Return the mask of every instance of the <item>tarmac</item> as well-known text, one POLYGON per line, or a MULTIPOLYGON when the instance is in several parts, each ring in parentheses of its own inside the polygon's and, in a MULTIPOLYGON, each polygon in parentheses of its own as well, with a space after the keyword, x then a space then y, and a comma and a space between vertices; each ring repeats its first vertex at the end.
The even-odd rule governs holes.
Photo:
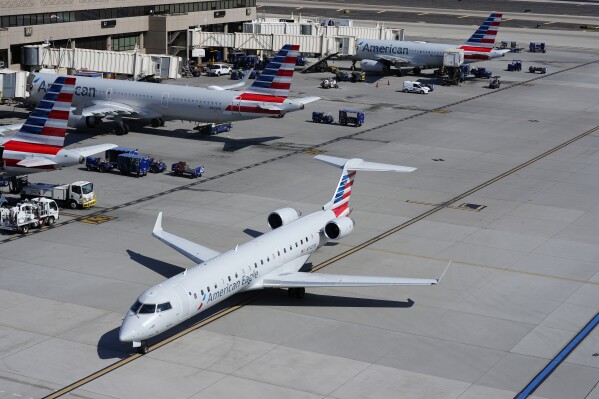
MULTIPOLYGON (((159 129, 132 123, 132 132, 125 136, 109 135, 110 126, 68 134, 72 146, 109 142, 136 148, 169 164, 181 160, 206 167, 204 177, 194 180, 165 173, 141 178, 85 171, 82 165, 30 176, 30 180, 57 184, 86 179, 94 183, 99 205, 89 210, 64 210, 57 226, 25 235, 0 235, 0 398, 41 398, 109 367, 108 371, 62 396, 76 398, 365 398, 490 399, 515 398, 597 313, 599 301, 599 92, 596 32, 547 31, 547 54, 519 53, 479 64, 502 76, 502 89, 492 90, 485 79, 471 79, 458 87, 437 86, 430 95, 401 93, 402 81, 413 77, 386 76, 363 83, 342 82, 339 89, 321 90, 318 83, 330 74, 294 75, 293 95, 319 95, 323 99, 283 118, 237 122, 229 134, 207 137, 190 132, 193 123, 172 120, 159 129), (267 229, 266 218, 271 210, 291 206, 305 213, 318 209, 331 198, 339 171, 311 158, 317 153, 418 167, 410 174, 358 173, 351 204, 356 227, 351 235, 321 249, 308 260, 317 272, 437 278, 451 259, 453 264, 438 287, 308 289, 302 300, 288 298, 284 289, 237 296, 209 314, 215 316, 203 324, 203 315, 151 342, 153 346, 195 325, 199 327, 143 356, 132 356, 133 348, 118 341, 118 328, 126 311, 140 293, 180 267, 193 267, 192 263, 150 236, 158 212, 164 212, 164 229, 222 252, 267 229), (344 107, 364 109, 367 123, 360 128, 311 123, 311 111, 337 112, 344 107), (508 62, 523 59, 523 72, 506 72, 508 62), (346 257, 345 252, 382 234, 379 240, 346 257), (528 74, 529 65, 549 67, 548 75, 528 74), (109 368, 122 359, 129 359, 124 366, 109 368), (216 312, 230 308, 224 317, 216 312)), ((593 330, 542 382, 531 397, 551 399, 599 399, 599 330, 593 330)), ((430 36, 468 37, 471 27, 432 26, 430 36)), ((513 29, 500 33, 498 40, 527 40, 532 31, 513 29)), ((203 86, 227 82, 227 78, 200 77, 175 83, 203 86)), ((27 114, 4 108, 5 124, 27 114)), ((413 35, 427 35, 424 26, 413 35)))

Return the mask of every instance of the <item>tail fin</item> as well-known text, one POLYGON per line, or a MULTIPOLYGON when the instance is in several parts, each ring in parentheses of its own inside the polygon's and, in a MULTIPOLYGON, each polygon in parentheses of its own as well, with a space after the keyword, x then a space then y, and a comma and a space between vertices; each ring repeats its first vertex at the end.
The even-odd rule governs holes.
POLYGON ((11 139, 13 141, 18 141, 45 145, 62 148, 64 146, 64 142, 72 101, 76 81, 76 77, 59 76, 49 88, 44 96, 19 130, 11 139))
POLYGON ((286 44, 282 48, 264 70, 256 79, 246 92, 249 93, 288 98, 289 91, 299 49, 299 45, 286 44))
POLYGON ((323 210, 332 210, 337 217, 348 215, 350 211, 349 206, 349 201, 355 176, 357 171, 381 171, 404 172, 412 172, 417 168, 387 164, 368 162, 358 158, 346 159, 322 155, 319 155, 314 158, 326 163, 342 169, 343 171, 336 189, 331 200, 323 206, 323 210))
POLYGON ((465 46, 469 46, 487 48, 493 48, 499 27, 502 17, 502 13, 492 13, 486 20, 468 40, 464 44, 465 46))

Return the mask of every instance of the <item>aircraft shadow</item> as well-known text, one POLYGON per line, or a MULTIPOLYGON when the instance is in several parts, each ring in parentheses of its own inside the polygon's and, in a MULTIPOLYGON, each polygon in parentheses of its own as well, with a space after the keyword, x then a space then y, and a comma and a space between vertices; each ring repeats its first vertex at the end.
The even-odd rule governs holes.
POLYGON ((186 270, 185 268, 155 259, 135 252, 130 250, 126 251, 132 260, 149 269, 161 275, 166 278, 170 278, 186 270))
POLYGON ((278 306, 301 307, 324 307, 347 308, 409 308, 414 305, 414 301, 409 298, 405 301, 386 300, 382 299, 353 297, 340 296, 310 293, 306 293, 303 299, 290 298, 285 289, 273 289, 271 293, 258 300, 252 302, 250 306, 278 306))

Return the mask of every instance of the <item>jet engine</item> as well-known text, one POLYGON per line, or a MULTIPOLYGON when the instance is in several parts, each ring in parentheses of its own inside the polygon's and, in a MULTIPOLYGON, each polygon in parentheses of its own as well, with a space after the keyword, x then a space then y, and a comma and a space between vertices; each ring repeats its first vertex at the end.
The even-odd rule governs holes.
POLYGON ((268 224, 273 230, 284 225, 286 225, 296 220, 301 216, 301 212, 297 211, 296 209, 290 208, 284 208, 273 211, 267 218, 268 224))
POLYGON ((75 115, 71 113, 68 122, 68 126, 74 128, 90 128, 95 127, 97 121, 95 117, 91 116, 75 115))
POLYGON ((332 239, 337 239, 342 238, 346 236, 353 231, 354 223, 352 219, 348 217, 340 217, 334 219, 330 221, 325 225, 324 232, 327 238, 332 239))
POLYGON ((367 72, 384 73, 389 72, 390 68, 389 65, 379 61, 365 59, 361 61, 361 67, 362 71, 367 72))

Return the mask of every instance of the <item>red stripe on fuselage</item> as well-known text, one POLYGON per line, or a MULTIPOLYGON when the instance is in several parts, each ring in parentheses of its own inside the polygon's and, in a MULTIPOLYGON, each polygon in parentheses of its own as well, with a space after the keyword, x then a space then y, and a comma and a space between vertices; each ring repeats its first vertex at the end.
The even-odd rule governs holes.
POLYGON ((460 47, 460 49, 462 49, 466 52, 491 52, 492 48, 490 47, 482 47, 470 46, 465 45, 460 47))
POLYGON ((278 97, 253 93, 248 93, 246 92, 237 97, 236 99, 239 100, 253 101, 262 102, 282 103, 285 101, 286 97, 278 97))
POLYGON ((6 142, 2 145, 6 151, 20 152, 38 154, 55 155, 63 148, 61 147, 54 146, 11 140, 6 142))
POLYGON ((276 115, 280 114, 282 110, 273 110, 265 109, 255 106, 237 106, 229 105, 225 110, 227 111, 245 113, 271 114, 276 115))
POLYGON ((473 60, 488 60, 490 59, 488 55, 480 54, 465 54, 464 57, 464 59, 473 60))

